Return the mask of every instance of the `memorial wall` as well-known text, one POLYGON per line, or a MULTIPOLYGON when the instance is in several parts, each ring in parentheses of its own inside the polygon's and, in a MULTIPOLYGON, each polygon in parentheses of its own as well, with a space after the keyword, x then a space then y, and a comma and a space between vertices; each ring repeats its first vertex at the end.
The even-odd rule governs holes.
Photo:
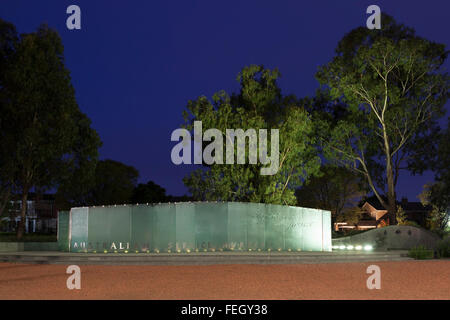
POLYGON ((331 212, 323 210, 288 206, 253 203, 229 202, 188 202, 180 203, 104 206, 73 208, 68 212, 59 212, 58 237, 59 248, 63 251, 100 253, 105 252, 144 253, 180 253, 199 252, 248 251, 331 251, 331 212))

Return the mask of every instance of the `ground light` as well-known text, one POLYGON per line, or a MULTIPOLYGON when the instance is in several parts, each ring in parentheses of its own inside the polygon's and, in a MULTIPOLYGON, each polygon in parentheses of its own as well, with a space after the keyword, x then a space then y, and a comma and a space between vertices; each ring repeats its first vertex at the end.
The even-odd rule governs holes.
POLYGON ((373 249, 374 248, 370 245, 365 245, 364 248, 365 251, 369 251, 373 249))
POLYGON ((358 245, 354 248, 357 250, 362 250, 362 246, 360 245, 358 245))
POLYGON ((342 250, 346 248, 345 245, 341 245, 340 247, 339 245, 339 249, 343 249, 342 250))
POLYGON ((353 250, 354 246, 352 245, 348 245, 350 246, 347 246, 348 251, 349 250, 353 250))

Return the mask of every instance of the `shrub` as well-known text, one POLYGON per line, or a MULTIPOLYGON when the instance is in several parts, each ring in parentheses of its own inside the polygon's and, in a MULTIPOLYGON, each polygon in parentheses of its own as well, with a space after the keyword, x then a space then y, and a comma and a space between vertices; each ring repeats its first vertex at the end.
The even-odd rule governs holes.
POLYGON ((450 237, 446 237, 446 238, 440 241, 437 246, 437 254, 439 258, 446 258, 450 257, 450 237))
POLYGON ((425 259, 431 259, 434 257, 434 253, 433 250, 430 250, 428 249, 424 246, 416 246, 418 247, 414 247, 409 250, 408 255, 409 257, 420 260, 425 259))
POLYGON ((406 214, 401 206, 398 206, 397 209, 396 218, 397 216, 397 223, 398 225, 409 226, 420 227, 415 221, 411 221, 407 219, 407 215, 406 214))

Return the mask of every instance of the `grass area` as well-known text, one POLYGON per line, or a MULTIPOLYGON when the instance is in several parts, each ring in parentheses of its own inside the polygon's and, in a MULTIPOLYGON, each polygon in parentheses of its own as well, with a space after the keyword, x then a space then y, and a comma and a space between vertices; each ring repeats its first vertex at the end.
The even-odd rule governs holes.
POLYGON ((411 248, 408 253, 408 256, 417 260, 429 259, 433 259, 434 258, 434 254, 433 250, 430 250, 428 249, 424 246, 416 246, 418 247, 411 248))
MULTIPOLYGON (((56 242, 57 240, 57 235, 55 234, 44 234, 34 233, 30 233, 28 234, 24 234, 23 238, 19 241, 22 242, 56 242)), ((16 235, 17 234, 13 233, 0 232, 0 242, 20 242, 16 240, 16 235)))

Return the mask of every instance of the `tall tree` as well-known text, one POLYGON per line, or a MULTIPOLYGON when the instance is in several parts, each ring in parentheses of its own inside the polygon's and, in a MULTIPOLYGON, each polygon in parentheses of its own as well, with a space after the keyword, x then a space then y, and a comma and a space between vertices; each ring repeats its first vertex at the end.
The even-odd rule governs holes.
POLYGON ((441 133, 435 159, 433 159, 433 169, 435 172, 435 182, 424 186, 423 191, 419 197, 421 201, 424 205, 431 205, 433 208, 429 221, 432 227, 442 230, 449 227, 450 215, 450 117, 448 120, 447 129, 441 133))
MULTIPOLYGON (((277 85, 278 71, 265 69, 264 67, 252 65, 244 68, 239 74, 240 92, 231 96, 222 91, 214 95, 212 101, 203 96, 188 103, 188 109, 185 113, 186 128, 192 130, 194 121, 198 120, 202 121, 203 131, 212 128, 220 130, 223 134, 223 141, 227 141, 226 129, 254 129, 257 134, 259 129, 268 129, 269 135, 272 129, 279 129, 279 161, 276 174, 272 175, 261 175, 259 170, 267 165, 249 163, 249 152, 247 147, 245 153, 246 164, 237 164, 236 151, 233 165, 215 163, 196 170, 183 180, 195 199, 202 200, 212 200, 258 202, 281 204, 296 204, 294 192, 309 176, 318 172, 320 165, 320 160, 314 147, 315 139, 312 132, 313 126, 309 115, 292 96, 283 96, 280 89, 277 85)), ((238 144, 234 144, 235 151, 238 144)))
POLYGON ((414 30, 398 24, 391 17, 384 15, 382 19, 384 27, 380 30, 372 30, 362 27, 352 30, 339 43, 333 60, 320 68, 316 76, 320 83, 329 89, 332 99, 345 103, 347 111, 346 117, 329 126, 329 138, 323 141, 326 156, 364 175, 373 192, 389 213, 390 223, 395 224, 396 202, 396 186, 400 170, 409 168, 410 164, 425 154, 425 148, 433 144, 433 138, 436 131, 436 120, 444 114, 443 107, 448 98, 450 78, 442 69, 447 56, 445 46, 416 36, 414 30), (379 172, 383 171, 382 179, 377 182, 373 172, 379 172), (387 202, 382 198, 382 194, 387 194, 387 202))
MULTIPOLYGON (((5 117, 0 113, 0 218, 5 212, 8 204, 11 197, 14 193, 14 183, 13 179, 14 175, 14 160, 12 156, 14 152, 14 137, 6 130, 7 124, 5 117)), ((18 36, 15 26, 0 19, 0 94, 4 83, 4 78, 1 77, 6 72, 7 63, 14 51, 14 49, 18 41, 18 36)), ((0 100, 0 110, 4 110, 4 98, 0 100)))
POLYGON ((446 210, 448 212, 450 209, 450 116, 447 121, 447 126, 446 131, 442 132, 440 140, 438 145, 437 156, 434 163, 433 168, 436 174, 435 178, 436 182, 433 186, 431 190, 431 201, 436 205, 442 210, 446 210))
POLYGON ((96 132, 90 128, 90 121, 78 108, 69 73, 64 64, 63 46, 59 35, 45 25, 40 26, 35 33, 17 35, 11 27, 5 27, 3 20, 0 24, 0 47, 4 51, 0 56, 1 75, 0 81, 1 149, 0 153, 8 158, 1 163, 2 171, 6 167, 9 173, 5 180, 15 187, 20 194, 22 205, 20 215, 21 219, 17 233, 18 240, 23 237, 28 195, 29 191, 35 188, 42 190, 55 187, 71 176, 70 172, 80 165, 80 159, 93 166, 97 157, 97 151, 100 141, 96 132))
POLYGON ((344 215, 345 211, 355 208, 358 204, 362 197, 366 195, 367 191, 366 185, 363 177, 344 167, 336 167, 329 165, 324 165, 321 169, 322 176, 313 177, 304 185, 296 191, 297 202, 299 206, 306 207, 318 208, 331 211, 333 222, 336 221, 336 218, 344 215))
POLYGON ((132 197, 132 203, 154 203, 165 202, 170 199, 166 194, 166 190, 157 184, 152 181, 149 181, 145 184, 140 184, 134 189, 132 197))
POLYGON ((88 192, 86 196, 86 205, 103 205, 124 204, 131 203, 133 192, 136 186, 139 173, 134 167, 126 165, 120 162, 111 160, 103 160, 98 162, 95 171, 95 179, 93 187, 88 192))

